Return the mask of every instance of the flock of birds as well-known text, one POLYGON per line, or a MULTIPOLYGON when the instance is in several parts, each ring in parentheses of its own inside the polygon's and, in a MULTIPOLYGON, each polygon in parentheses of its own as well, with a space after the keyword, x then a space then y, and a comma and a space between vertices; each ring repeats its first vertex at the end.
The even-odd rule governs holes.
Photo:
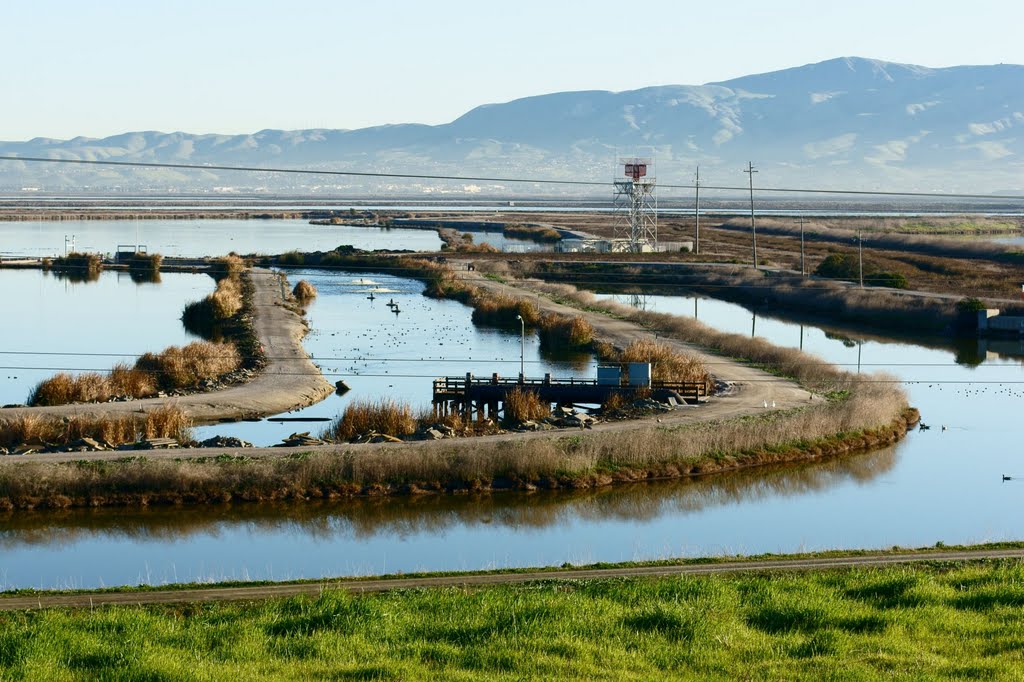
POLYGON ((372 302, 390 293, 386 306, 395 316, 390 323, 380 319, 381 308, 375 305, 347 306, 340 317, 337 309, 330 312, 324 307, 323 318, 314 317, 307 344, 314 360, 327 375, 360 376, 387 375, 386 384, 370 384, 371 391, 396 395, 413 403, 430 403, 431 376, 464 375, 466 371, 508 374, 519 372, 519 335, 481 330, 469 323, 470 309, 454 302, 436 301, 420 296, 400 296, 419 292, 407 291, 403 280, 358 278, 345 282, 316 283, 322 297, 333 293, 358 297, 372 302), (330 361, 335 357, 349 359, 344 363, 330 361), (479 360, 480 367, 463 361, 479 360))

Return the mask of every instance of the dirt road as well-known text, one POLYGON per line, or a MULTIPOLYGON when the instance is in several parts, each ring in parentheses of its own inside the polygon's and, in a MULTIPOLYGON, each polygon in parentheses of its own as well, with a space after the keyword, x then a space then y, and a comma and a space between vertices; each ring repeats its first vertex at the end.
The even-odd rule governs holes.
POLYGON ((483 573, 411 578, 332 580, 304 583, 262 585, 247 587, 217 587, 135 592, 101 592, 28 596, 0 597, 0 611, 6 611, 64 607, 79 608, 113 605, 137 605, 224 601, 249 601, 305 595, 316 596, 326 591, 340 590, 352 593, 364 593, 397 590, 517 584, 539 581, 562 581, 726 574, 746 572, 807 571, 854 567, 876 567, 930 561, 952 562, 1001 559, 1024 560, 1024 549, 937 551, 871 554, 843 557, 738 561, 729 561, 717 563, 600 569, 573 569, 511 573, 483 573))
POLYGON ((166 404, 175 404, 197 423, 212 423, 221 420, 276 414, 318 402, 332 393, 334 388, 313 364, 301 343, 306 332, 302 317, 281 304, 281 287, 271 270, 257 268, 250 271, 254 289, 254 323, 256 334, 269 359, 263 371, 250 382, 219 391, 169 398, 156 398, 123 402, 84 404, 48 407, 0 409, 0 422, 28 415, 67 417, 77 415, 99 416, 108 415, 141 414, 166 404))

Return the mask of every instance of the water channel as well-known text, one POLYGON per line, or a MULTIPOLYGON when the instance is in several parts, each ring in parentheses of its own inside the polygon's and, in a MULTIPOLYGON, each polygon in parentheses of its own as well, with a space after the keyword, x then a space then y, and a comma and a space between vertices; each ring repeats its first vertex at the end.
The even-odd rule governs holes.
POLYGON ((201 219, 155 220, 87 220, 0 222, 0 257, 20 256, 48 257, 65 253, 65 238, 74 239, 73 248, 80 252, 111 254, 121 245, 144 245, 148 252, 181 257, 221 256, 233 251, 244 254, 278 254, 294 250, 310 252, 331 250, 345 243, 360 249, 402 249, 416 251, 438 251, 442 243, 435 231, 429 230, 333 225, 310 225, 308 220, 298 219, 239 220, 201 219))
POLYGON ((118 362, 133 363, 139 354, 189 342, 196 339, 184 329, 179 319, 185 303, 202 298, 214 290, 214 280, 208 276, 183 273, 161 273, 160 282, 137 282, 126 272, 103 271, 94 281, 75 281, 64 276, 39 270, 2 270, 0 274, 0 285, 4 294, 0 309, 7 324, 0 347, 0 405, 24 403, 31 388, 58 370, 81 371, 105 371, 118 362))
MULTIPOLYGON (((341 501, 300 505, 230 505, 202 508, 17 513, 0 517, 0 584, 4 587, 70 587, 231 579, 278 579, 399 572, 561 564, 687 556, 990 541, 1020 538, 1024 506, 1024 456, 1014 445, 1023 435, 1017 414, 1024 388, 1023 349, 1015 342, 977 349, 963 365, 963 350, 841 334, 755 314, 739 306, 709 299, 696 300, 696 316, 716 326, 804 349, 855 372, 884 371, 901 379, 932 430, 913 433, 896 447, 817 464, 756 470, 698 480, 620 487, 582 493, 497 494, 490 496, 341 501)), ((467 344, 474 335, 491 333, 456 326, 454 318, 436 318, 458 351, 452 359, 482 352, 467 344)), ((694 298, 650 296, 632 301, 650 309, 694 315, 694 298)), ((441 349, 421 341, 386 346, 387 357, 433 357, 441 349)), ((374 275, 378 287, 395 289, 413 311, 416 286, 374 275)), ((372 319, 380 312, 352 298, 346 311, 319 315, 372 319)), ((506 359, 514 352, 518 335, 494 330, 499 347, 485 352, 506 359)), ((375 381, 398 381, 399 363, 372 365, 375 381)), ((340 299, 357 295, 352 281, 338 275, 336 283, 320 282, 322 292, 338 286, 340 299)), ((420 330, 381 326, 377 339, 416 338, 420 330)), ((330 352, 365 351, 356 341, 333 338, 330 352)))

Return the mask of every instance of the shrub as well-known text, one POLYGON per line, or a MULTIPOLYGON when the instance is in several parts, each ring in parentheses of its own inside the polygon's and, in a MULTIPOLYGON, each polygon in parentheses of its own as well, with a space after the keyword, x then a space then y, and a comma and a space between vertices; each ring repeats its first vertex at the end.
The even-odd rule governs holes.
POLYGON ((153 274, 158 273, 162 264, 163 256, 158 253, 151 254, 143 253, 134 253, 128 260, 127 264, 130 272, 148 274, 153 274))
POLYGON ((102 257, 98 254, 72 252, 65 256, 53 258, 48 264, 48 269, 57 275, 73 282, 87 282, 96 281, 103 266, 102 257))
POLYGON ((552 243, 561 240, 561 234, 555 229, 550 227, 537 225, 506 225, 503 229, 503 235, 510 238, 514 238, 530 240, 542 243, 552 243))
MULTIPOLYGON (((834 253, 826 257, 814 271, 815 276, 852 281, 860 281, 860 260, 851 255, 834 253)), ((905 276, 900 273, 883 271, 870 261, 865 261, 863 265, 864 269, 864 283, 868 285, 902 289, 908 287, 908 282, 905 276)))
POLYGON ((958 300, 956 308, 959 313, 973 313, 987 308, 987 305, 980 299, 972 297, 968 297, 958 300))
POLYGON ((533 301, 503 294, 479 293, 470 300, 473 307, 472 320, 475 324, 488 324, 508 327, 518 325, 517 316, 521 316, 527 326, 536 326, 542 317, 539 308, 533 301))
POLYGON ((107 378, 97 373, 92 372, 75 375, 61 372, 39 383, 31 392, 27 400, 28 404, 34 406, 50 406, 74 403, 102 401, 108 400, 111 396, 107 378))
POLYGON ((230 319, 240 311, 243 305, 242 285, 239 277, 224 277, 218 280, 215 291, 199 301, 195 301, 186 305, 183 311, 182 320, 186 329, 205 337, 210 337, 218 325, 230 319))
POLYGON ((296 250, 297 251, 292 251, 282 254, 277 257, 277 264, 283 266, 302 266, 305 262, 304 254, 296 250))
POLYGON ((234 252, 226 256, 214 259, 210 263, 208 273, 216 280, 237 276, 244 272, 246 265, 245 261, 234 252))
POLYGON ((676 350, 667 344, 648 340, 638 340, 631 343, 613 359, 621 364, 650 362, 652 366, 652 379, 659 381, 688 382, 709 382, 710 377, 704 365, 700 360, 676 350))
POLYGON ((382 399, 376 402, 368 401, 354 401, 347 406, 341 416, 335 419, 332 423, 322 434, 323 438, 339 441, 347 441, 371 431, 398 437, 415 433, 417 429, 417 421, 409 404, 388 399, 382 399))
POLYGON ((611 393, 601 406, 602 413, 611 413, 623 409, 627 403, 624 397, 619 393, 611 393))
POLYGON ((106 378, 109 384, 109 391, 112 396, 130 396, 136 398, 140 398, 154 395, 157 391, 157 383, 155 377, 151 374, 140 370, 125 363, 119 363, 113 367, 106 378))
POLYGON ((64 445, 87 437, 114 445, 137 442, 143 438, 173 438, 183 443, 191 440, 191 421, 180 408, 173 404, 148 412, 143 420, 133 415, 104 415, 92 417, 78 415, 65 419, 57 417, 44 417, 37 415, 28 415, 0 423, 0 446, 11 448, 35 439, 54 445, 64 445))
POLYGON ((196 387, 205 380, 212 380, 237 369, 241 363, 241 357, 236 347, 229 343, 214 343, 206 341, 195 341, 183 347, 171 346, 158 354, 146 353, 137 360, 135 369, 150 373, 162 389, 167 390, 196 387))
POLYGON ((593 343, 594 331, 592 325, 579 315, 571 317, 549 313, 542 317, 539 324, 538 333, 542 344, 557 348, 578 349, 589 347, 593 343))
POLYGON ((527 421, 543 419, 551 414, 549 405, 541 401, 539 395, 534 391, 521 388, 517 386, 507 393, 504 403, 504 417, 506 422, 510 424, 520 424, 527 421))
POLYGON ((293 289, 293 296, 300 301, 307 301, 311 300, 317 296, 317 291, 314 285, 305 280, 299 280, 293 289))

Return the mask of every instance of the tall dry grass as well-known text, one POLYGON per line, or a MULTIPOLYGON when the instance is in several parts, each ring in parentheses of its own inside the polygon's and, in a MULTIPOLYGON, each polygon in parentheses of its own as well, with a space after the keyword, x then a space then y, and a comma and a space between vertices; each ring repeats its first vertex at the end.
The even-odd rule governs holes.
POLYGON ((503 235, 507 237, 535 241, 541 243, 553 243, 561 240, 561 233, 556 229, 547 226, 535 225, 515 225, 506 225, 503 229, 503 235))
POLYGON ((135 253, 129 258, 127 263, 130 272, 152 275, 157 275, 161 267, 163 259, 162 255, 158 253, 135 253))
POLYGON ((536 391, 522 388, 517 386, 508 392, 503 403, 505 421, 511 424, 519 424, 529 421, 539 420, 551 415, 550 405, 542 401, 536 391))
POLYGON ((241 275, 247 267, 246 261, 235 253, 230 253, 229 255, 211 260, 209 264, 208 272, 215 280, 219 280, 230 277, 235 277, 241 275))
POLYGON ((137 360, 135 369, 148 373, 155 378, 159 386, 165 390, 196 387, 205 380, 211 380, 238 369, 241 365, 241 356, 234 344, 203 341, 196 341, 182 347, 172 346, 158 354, 146 353, 137 360))
POLYGON ((703 362, 691 355, 683 353, 667 344, 645 339, 633 341, 621 351, 605 359, 622 364, 635 363, 651 363, 652 379, 657 381, 680 382, 692 382, 710 384, 711 378, 703 362))
POLYGON ((542 344, 553 347, 571 349, 580 349, 590 347, 594 340, 594 330, 592 325, 581 316, 567 316, 551 313, 547 313, 541 316, 538 327, 538 334, 542 344))
POLYGON ((322 433, 322 437, 329 440, 343 442, 371 432, 375 432, 398 437, 416 433, 418 422, 409 403, 385 399, 376 401, 354 401, 348 404, 341 416, 335 419, 322 433))
POLYGON ((511 326, 520 324, 516 316, 521 317, 526 326, 535 326, 540 322, 541 316, 540 310, 535 302, 523 298, 501 294, 497 294, 476 290, 469 303, 473 307, 472 320, 475 324, 487 324, 499 326, 511 326))
POLYGON ((76 403, 105 402, 117 397, 141 398, 150 396, 156 393, 156 382, 152 375, 120 362, 108 373, 88 372, 76 375, 65 373, 59 373, 39 383, 31 392, 27 400, 28 404, 34 406, 50 406, 76 403))
POLYGON ((114 398, 129 397, 140 399, 154 396, 159 389, 170 390, 196 387, 204 380, 215 379, 239 368, 241 364, 240 354, 234 344, 197 341, 182 347, 171 346, 159 353, 145 353, 132 366, 122 363, 115 365, 107 374, 88 372, 76 375, 61 372, 39 383, 29 394, 27 404, 34 406, 50 406, 94 402, 107 402, 114 398))
POLYGON ((94 417, 75 415, 65 418, 34 415, 22 416, 16 419, 0 422, 0 446, 13 448, 24 443, 38 441, 58 446, 65 445, 86 437, 113 445, 119 445, 137 442, 145 438, 173 438, 181 442, 191 441, 192 422, 181 409, 171 404, 151 411, 143 417, 132 415, 106 415, 94 417))
POLYGON ((317 291, 314 285, 306 280, 299 280, 294 287, 292 293, 295 298, 300 301, 310 301, 317 296, 317 291))

